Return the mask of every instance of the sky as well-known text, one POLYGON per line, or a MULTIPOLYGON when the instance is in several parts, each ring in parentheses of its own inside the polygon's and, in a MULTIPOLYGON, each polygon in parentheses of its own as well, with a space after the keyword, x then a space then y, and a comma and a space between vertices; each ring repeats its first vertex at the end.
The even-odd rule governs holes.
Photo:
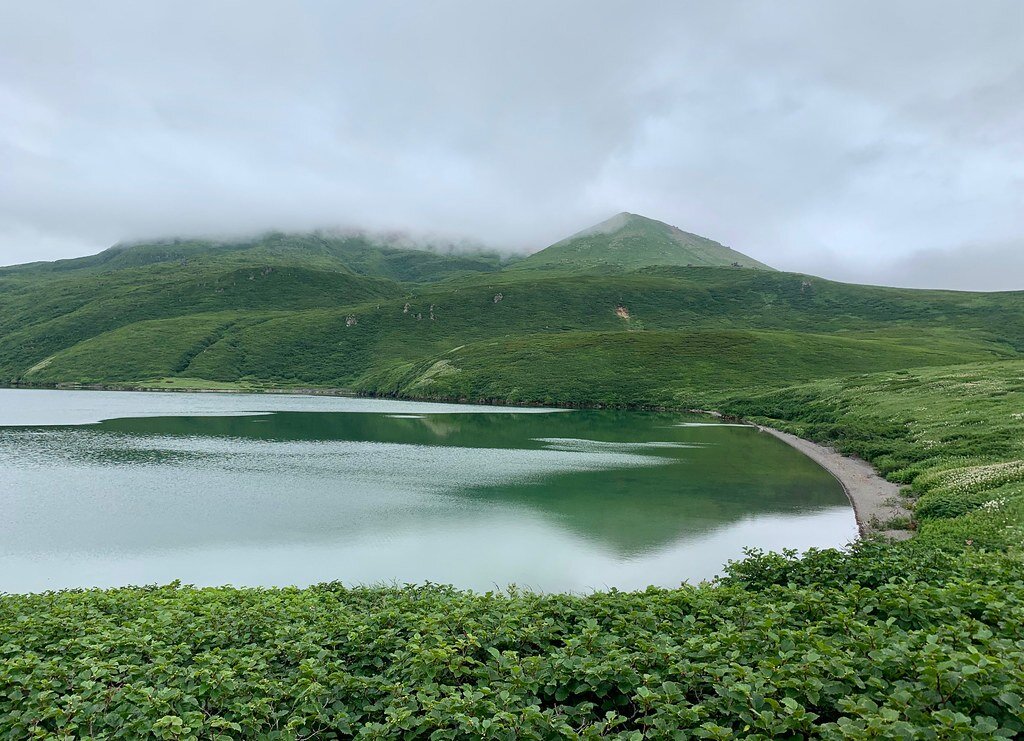
POLYGON ((960 0, 729 2, 469 1, 285 2, 53 2, 0 4, 0 264, 78 256, 124 241, 177 236, 216 236, 351 227, 474 240, 506 250, 530 253, 622 210, 642 214, 722 242, 775 267, 859 282, 985 290, 1024 289, 1024 1, 960 0))

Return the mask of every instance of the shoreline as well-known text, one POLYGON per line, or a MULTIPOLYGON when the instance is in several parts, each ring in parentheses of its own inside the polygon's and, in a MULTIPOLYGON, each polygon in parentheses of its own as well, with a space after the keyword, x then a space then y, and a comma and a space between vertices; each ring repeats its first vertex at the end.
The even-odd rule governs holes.
POLYGON ((134 392, 143 393, 153 392, 160 393, 237 394, 263 394, 350 397, 356 398, 361 395, 348 388, 338 388, 298 387, 294 388, 280 387, 258 387, 250 388, 226 386, 222 388, 212 387, 163 386, 139 384, 89 384, 67 383, 41 384, 5 383, 0 385, 0 389, 21 390, 96 391, 134 392))
POLYGON ((885 529, 884 523, 898 517, 905 517, 911 515, 900 497, 900 486, 881 477, 871 464, 863 460, 842 455, 834 449, 764 425, 751 424, 760 431, 769 434, 793 447, 824 468, 840 483, 852 505, 861 538, 878 534, 893 540, 904 540, 912 537, 913 531, 902 529, 885 529))
MULTIPOLYGON (((863 460, 842 455, 834 449, 777 429, 706 409, 677 409, 636 405, 623 406, 543 404, 548 407, 568 409, 591 408, 608 408, 631 409, 638 411, 682 411, 712 416, 719 419, 733 419, 779 439, 805 455, 826 470, 839 482, 852 506, 860 537, 879 535, 895 540, 904 540, 913 536, 913 531, 902 529, 886 529, 883 524, 895 518, 909 517, 911 513, 902 502, 899 486, 881 477, 871 464, 863 460)), ((401 398, 390 396, 358 393, 348 389, 304 387, 290 388, 201 388, 147 386, 139 384, 65 384, 39 385, 5 384, 0 387, 13 389, 90 390, 152 392, 254 394, 278 394, 312 396, 342 396, 360 398, 401 398)), ((402 400, 438 403, 454 403, 528 407, 541 405, 528 403, 511 404, 506 401, 480 401, 476 402, 419 398, 414 397, 402 400)))

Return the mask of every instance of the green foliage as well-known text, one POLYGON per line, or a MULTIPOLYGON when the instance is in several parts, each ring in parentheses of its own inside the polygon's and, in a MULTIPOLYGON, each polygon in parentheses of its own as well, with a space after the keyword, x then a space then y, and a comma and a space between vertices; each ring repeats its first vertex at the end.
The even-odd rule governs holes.
POLYGON ((297 589, 246 590, 167 587, 5 597, 0 604, 0 724, 16 737, 40 735, 182 738, 322 737, 411 738, 588 738, 743 737, 768 739, 812 735, 830 738, 1015 736, 1024 730, 1019 691, 1024 681, 1024 584, 1018 579, 990 585, 969 573, 977 557, 936 584, 895 577, 876 586, 749 583, 589 595, 471 594, 439 586, 349 589, 333 584, 297 589))
MULTIPOLYGON (((933 582, 945 578, 942 572, 956 573, 966 552, 1018 550, 1024 539, 1024 437, 1021 433, 1024 410, 1024 362, 1016 361, 941 368, 924 368, 845 379, 821 381, 776 391, 728 398, 719 405, 722 409, 822 441, 869 459, 893 480, 911 485, 911 492, 919 497, 913 512, 919 528, 913 540, 901 546, 885 546, 885 553, 870 556, 871 563, 893 563, 892 576, 912 575, 933 582), (955 554, 955 561, 942 560, 942 553, 955 554)), ((828 566, 843 579, 848 578, 849 559, 843 558, 828 566)), ((787 579, 794 569, 809 570, 821 557, 786 566, 787 579)), ((980 557, 979 573, 990 579, 1004 578, 986 571, 987 557, 980 557)), ((756 568, 754 562, 742 568, 756 568)))
POLYGON ((235 313, 220 314, 202 314, 172 319, 156 320, 134 323, 102 335, 95 339, 55 354, 32 369, 28 375, 44 380, 51 377, 53 363, 59 369, 65 362, 74 362, 76 369, 76 380, 86 383, 160 377, 168 372, 181 372, 188 368, 196 357, 240 320, 235 313))
POLYGON ((632 269, 657 265, 693 266, 726 266, 772 270, 768 266, 712 240, 680 230, 665 223, 634 214, 621 213, 604 222, 574 235, 531 255, 517 264, 514 270, 557 270, 577 272, 613 267, 632 269))
POLYGON ((118 245, 93 256, 0 268, 0 276, 33 278, 109 274, 128 269, 160 265, 180 267, 209 262, 250 266, 264 263, 302 265, 324 270, 339 271, 399 281, 417 282, 438 280, 468 273, 494 271, 512 261, 490 251, 474 249, 456 251, 454 245, 423 243, 412 249, 402 246, 402 240, 357 233, 335 233, 287 234, 271 232, 252 239, 222 242, 203 240, 174 240, 118 245))
MULTIPOLYGON (((584 390, 609 378, 619 403, 647 403, 657 391, 659 404, 688 403, 665 384, 646 379, 639 363, 660 345, 677 347, 689 337, 710 353, 702 359, 691 351, 656 358, 660 377, 683 381, 725 373, 735 389, 767 383, 779 388, 800 380, 894 368, 1013 356, 1024 343, 1024 321, 1020 302, 996 301, 986 296, 876 289, 816 281, 806 290, 802 276, 764 271, 711 268, 568 277, 534 271, 506 272, 430 285, 403 285, 331 270, 260 265, 226 270, 227 255, 193 260, 185 266, 164 263, 93 275, 0 282, 0 336, 0 373, 32 383, 95 381, 124 382, 176 376, 222 382, 244 380, 283 385, 358 387, 383 393, 390 390, 380 379, 401 383, 396 366, 438 361, 450 350, 464 346, 478 377, 464 393, 525 400, 505 378, 504 342, 522 358, 532 356, 558 381, 560 348, 585 347, 591 362, 575 365, 573 384, 584 390), (142 342, 154 319, 203 320, 202 313, 226 314, 218 319, 230 324, 190 366, 108 363, 119 371, 103 379, 85 371, 115 360, 127 336, 142 342), (806 347, 800 373, 788 376, 769 344, 750 341, 731 347, 720 338, 743 337, 742 331, 772 331, 786 347, 806 347), (616 366, 641 369, 622 383, 613 378, 616 366), (607 333, 608 346, 593 346, 594 332, 607 333), (132 324, 141 325, 127 334, 114 333, 132 324)), ((548 393, 579 403, 585 400, 564 387, 548 393)))
MULTIPOLYGON (((257 310, 299 309, 322 306, 333 306, 401 294, 396 284, 378 279, 368 279, 344 273, 262 263, 241 269, 216 260, 182 266, 164 264, 97 275, 0 281, 0 370, 24 376, 30 368, 59 352, 73 349, 76 344, 135 323, 182 317, 184 326, 203 313, 217 312, 223 321, 232 321, 224 312, 234 312, 238 320, 257 310)), ((65 369, 60 372, 60 380, 76 380, 77 367, 70 373, 65 369)), ((107 353, 113 358, 123 347, 114 343, 107 353)), ((144 328, 124 337, 139 337, 144 328)))
POLYGON ((472 343, 417 363, 404 363, 364 377, 355 385, 356 390, 381 395, 492 402, 591 405, 626 405, 697 406, 720 393, 746 388, 776 387, 829 374, 839 366, 848 374, 955 361, 966 353, 988 353, 987 349, 944 337, 888 338, 883 336, 823 335, 777 331, 708 330, 704 331, 580 332, 534 335, 472 343))

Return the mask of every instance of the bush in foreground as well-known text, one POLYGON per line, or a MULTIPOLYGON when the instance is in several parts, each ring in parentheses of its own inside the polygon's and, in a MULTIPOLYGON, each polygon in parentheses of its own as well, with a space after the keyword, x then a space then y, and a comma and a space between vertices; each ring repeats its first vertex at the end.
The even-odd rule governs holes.
POLYGON ((331 584, 303 589, 195 589, 177 586, 5 597, 0 608, 3 672, 0 682, 0 724, 12 738, 36 737, 297 738, 412 738, 691 737, 974 738, 1024 733, 1020 689, 1024 684, 1024 588, 1017 559, 976 554, 939 564, 922 579, 896 575, 913 555, 868 543, 845 558, 827 550, 802 558, 754 554, 716 586, 587 595, 472 594, 441 586, 349 589, 331 584), (833 574, 837 558, 847 572, 821 581, 816 574, 833 574))

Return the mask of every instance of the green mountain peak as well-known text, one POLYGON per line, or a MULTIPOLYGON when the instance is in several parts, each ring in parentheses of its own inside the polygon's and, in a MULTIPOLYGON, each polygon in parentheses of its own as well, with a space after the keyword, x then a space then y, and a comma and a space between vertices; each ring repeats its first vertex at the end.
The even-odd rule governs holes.
POLYGON ((538 268, 561 268, 571 270, 587 270, 602 266, 615 266, 627 269, 635 269, 652 266, 731 266, 768 270, 772 268, 713 240, 687 232, 666 223, 628 212, 621 212, 608 219, 572 235, 528 257, 514 267, 521 269, 538 268))

